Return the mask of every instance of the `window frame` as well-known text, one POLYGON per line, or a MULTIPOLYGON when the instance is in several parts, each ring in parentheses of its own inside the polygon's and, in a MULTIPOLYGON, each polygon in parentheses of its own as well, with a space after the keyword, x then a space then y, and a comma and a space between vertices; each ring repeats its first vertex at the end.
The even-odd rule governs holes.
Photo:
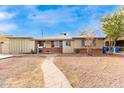
POLYGON ((71 46, 71 40, 66 40, 66 46, 71 46))
POLYGON ((82 39, 81 42, 81 47, 85 47, 85 39, 82 39))
POLYGON ((93 42, 93 47, 96 47, 96 39, 94 39, 93 42))
POLYGON ((60 48, 62 46, 60 42, 61 41, 54 41, 53 43, 55 48, 60 48))

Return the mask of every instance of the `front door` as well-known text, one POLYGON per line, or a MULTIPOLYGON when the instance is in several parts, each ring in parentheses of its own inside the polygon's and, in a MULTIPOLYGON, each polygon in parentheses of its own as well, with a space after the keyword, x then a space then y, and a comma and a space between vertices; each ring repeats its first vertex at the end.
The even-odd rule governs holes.
POLYGON ((42 53, 43 52, 43 48, 38 48, 38 53, 42 53))
POLYGON ((40 44, 37 44, 37 53, 42 53, 43 51, 43 46, 40 46, 40 44))

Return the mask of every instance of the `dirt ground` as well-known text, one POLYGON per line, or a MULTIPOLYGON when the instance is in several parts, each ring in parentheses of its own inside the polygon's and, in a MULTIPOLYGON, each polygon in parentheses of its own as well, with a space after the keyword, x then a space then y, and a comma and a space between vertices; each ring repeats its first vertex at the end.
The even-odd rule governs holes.
POLYGON ((24 56, 22 57, 16 57, 0 60, 0 87, 3 88, 1 87, 8 88, 38 88, 43 87, 43 77, 41 69, 41 65, 44 58, 44 57, 28 56, 24 56))
POLYGON ((119 56, 84 56, 80 54, 81 55, 70 55, 66 54, 68 55, 60 55, 55 58, 55 63, 66 76, 70 82, 72 86, 76 88, 76 87, 83 88, 111 88, 115 87, 116 88, 120 87, 124 88, 124 57, 123 55, 119 56))

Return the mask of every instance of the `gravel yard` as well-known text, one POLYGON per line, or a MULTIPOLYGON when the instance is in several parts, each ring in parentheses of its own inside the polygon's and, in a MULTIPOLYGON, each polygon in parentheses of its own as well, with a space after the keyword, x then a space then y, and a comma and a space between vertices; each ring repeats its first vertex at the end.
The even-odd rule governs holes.
POLYGON ((66 76, 70 82, 73 87, 86 88, 101 88, 118 87, 123 87, 124 89, 124 56, 97 56, 91 57, 93 56, 74 55, 63 54, 56 57, 54 61, 55 63, 66 76))
POLYGON ((44 58, 44 57, 28 56, 24 56, 22 57, 16 57, 0 60, 0 87, 9 88, 38 88, 43 87, 43 77, 41 67, 42 62, 44 58))

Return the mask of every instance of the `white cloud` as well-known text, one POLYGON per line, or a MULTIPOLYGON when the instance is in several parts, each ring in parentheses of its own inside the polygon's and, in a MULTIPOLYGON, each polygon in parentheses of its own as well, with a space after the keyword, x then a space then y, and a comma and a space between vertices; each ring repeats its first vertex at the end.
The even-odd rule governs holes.
POLYGON ((15 24, 9 23, 0 23, 0 32, 6 32, 14 30, 15 30, 19 27, 15 24))
POLYGON ((74 12, 76 11, 77 7, 75 7, 69 8, 65 6, 57 9, 52 9, 43 11, 39 11, 35 9, 33 8, 35 7, 33 7, 32 11, 33 9, 32 13, 29 14, 28 18, 33 20, 36 21, 43 23, 50 24, 54 24, 71 22, 77 21, 78 17, 77 16, 74 12))
POLYGON ((0 6, 0 21, 3 20, 8 20, 13 18, 17 15, 16 11, 15 11, 11 12, 13 11, 10 12, 7 10, 12 8, 12 6, 0 6))
POLYGON ((10 11, 12 12, 8 11, 8 8, 9 10, 11 6, 0 6, 0 33, 4 33, 12 31, 17 29, 18 28, 17 24, 12 23, 10 19, 12 19, 17 15, 16 11, 12 11, 14 12, 10 11))
POLYGON ((15 17, 16 13, 13 13, 3 12, 4 11, 0 12, 0 20, 5 20, 10 19, 14 17, 15 17))

